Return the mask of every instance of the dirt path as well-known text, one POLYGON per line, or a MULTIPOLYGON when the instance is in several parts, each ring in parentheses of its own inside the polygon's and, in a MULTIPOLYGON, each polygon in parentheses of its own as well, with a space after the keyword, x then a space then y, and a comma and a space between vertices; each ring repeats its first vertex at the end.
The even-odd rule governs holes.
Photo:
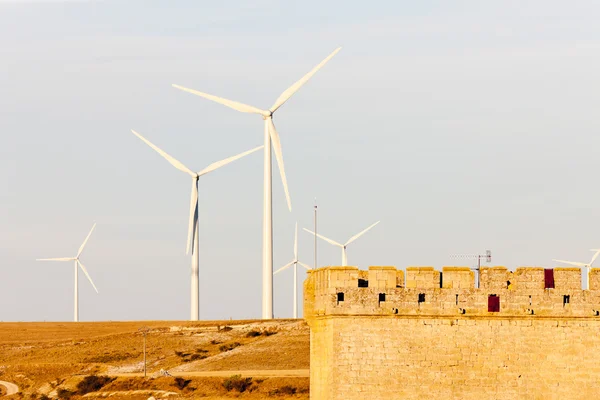
MULTIPOLYGON (((188 377, 229 377, 233 375, 240 375, 246 377, 262 377, 266 378, 271 377, 309 377, 309 369, 298 369, 296 370, 256 370, 234 371, 191 371, 175 372, 169 373, 173 376, 188 377)), ((143 376, 143 373, 116 373, 114 374, 109 374, 110 376, 127 377, 139 377, 143 376)), ((150 373, 147 375, 152 376, 156 375, 156 371, 155 373, 150 373)))
POLYGON ((11 395, 19 392, 19 390, 18 386, 12 383, 4 381, 0 381, 0 385, 4 386, 5 387, 7 391, 6 395, 11 395))

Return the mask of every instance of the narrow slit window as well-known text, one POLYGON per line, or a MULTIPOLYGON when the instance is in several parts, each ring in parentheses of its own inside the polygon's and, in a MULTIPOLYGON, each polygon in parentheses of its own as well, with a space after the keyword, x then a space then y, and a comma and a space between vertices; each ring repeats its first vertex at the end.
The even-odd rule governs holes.
POLYGON ((425 294, 423 293, 419 293, 418 298, 418 303, 424 303, 425 301, 425 294))
POLYGON ((488 296, 488 312, 499 312, 500 310, 500 297, 494 294, 492 294, 488 296))
POLYGON ((337 294, 337 302, 339 305, 339 303, 344 301, 344 293, 342 292, 338 293, 337 294))
POLYGON ((363 288, 367 288, 368 286, 368 280, 364 279, 358 279, 358 287, 363 288))
POLYGON ((457 293, 455 296, 455 304, 458 305, 459 296, 457 293))
POLYGON ((529 295, 529 304, 531 307, 532 303, 532 297, 533 296, 529 295))
POLYGON ((565 306, 570 303, 570 295, 563 295, 563 306, 565 306))

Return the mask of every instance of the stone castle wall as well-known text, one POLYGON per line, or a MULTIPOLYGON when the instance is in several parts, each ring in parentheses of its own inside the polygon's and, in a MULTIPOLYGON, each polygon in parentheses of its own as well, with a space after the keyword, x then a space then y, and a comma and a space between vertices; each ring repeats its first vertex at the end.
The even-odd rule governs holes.
POLYGON ((600 270, 594 268, 590 274, 590 290, 581 290, 581 270, 569 268, 554 269, 554 288, 545 289, 546 282, 543 268, 520 268, 512 272, 503 267, 481 268, 480 288, 474 288, 474 272, 464 267, 444 267, 441 272, 431 267, 408 267, 405 273, 392 267, 371 267, 365 272, 352 267, 329 267, 312 271, 304 284, 305 316, 311 328, 311 399, 412 399, 435 398, 468 399, 593 399, 600 392, 600 270), (498 298, 499 310, 490 313, 488 306, 490 294, 498 298))

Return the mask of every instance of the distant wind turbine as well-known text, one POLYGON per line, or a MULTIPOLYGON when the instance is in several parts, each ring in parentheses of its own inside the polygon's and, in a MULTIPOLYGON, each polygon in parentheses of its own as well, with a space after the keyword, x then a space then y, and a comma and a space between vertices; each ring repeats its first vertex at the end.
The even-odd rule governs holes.
POLYGON ((282 151, 279 135, 273 122, 273 114, 319 70, 334 56, 340 51, 341 47, 334 51, 308 73, 282 93, 269 110, 265 110, 241 103, 173 84, 172 86, 179 89, 216 102, 241 112, 256 114, 260 115, 264 121, 264 178, 263 201, 263 266, 262 270, 263 284, 262 319, 273 319, 273 248, 272 199, 272 170, 271 143, 274 150, 282 181, 289 210, 291 211, 291 201, 288 189, 284 166, 282 151))
POLYGON ((333 245, 338 246, 342 248, 342 266, 347 266, 347 254, 346 249, 348 245, 354 241, 367 232, 379 223, 381 221, 377 221, 377 222, 373 224, 364 230, 350 238, 345 244, 341 244, 320 234, 316 234, 308 229, 304 228, 304 230, 324 240, 333 245))
POLYGON ((78 295, 78 268, 79 266, 90 282, 97 294, 98 290, 95 285, 86 269, 79 259, 84 249, 84 248, 97 224, 95 222, 89 233, 80 247, 75 257, 55 258, 37 259, 37 261, 74 261, 74 322, 79 322, 78 295))
POLYGON ((586 279, 584 279, 582 274, 582 280, 584 284, 582 285, 584 290, 589 290, 589 276, 591 267, 593 263, 598 257, 600 254, 600 249, 592 249, 589 251, 594 251, 595 253, 591 259, 589 263, 585 263, 569 261, 553 259, 553 261, 562 263, 579 267, 586 270, 586 279))
POLYGON ((199 177, 213 171, 238 159, 261 149, 264 146, 260 146, 237 155, 211 164, 199 172, 194 172, 177 160, 156 146, 134 130, 131 131, 134 134, 163 157, 176 168, 189 174, 192 178, 192 188, 190 206, 188 233, 186 249, 186 254, 192 253, 191 302, 191 320, 199 320, 199 250, 198 235, 199 231, 198 224, 198 183, 199 177))
POLYGON ((299 261, 298 256, 298 244, 297 240, 298 226, 297 222, 295 227, 294 250, 294 258, 291 262, 274 272, 274 275, 294 265, 294 273, 293 304, 293 318, 296 319, 298 314, 297 297, 297 265, 300 265, 308 270, 312 269, 307 265, 299 261))

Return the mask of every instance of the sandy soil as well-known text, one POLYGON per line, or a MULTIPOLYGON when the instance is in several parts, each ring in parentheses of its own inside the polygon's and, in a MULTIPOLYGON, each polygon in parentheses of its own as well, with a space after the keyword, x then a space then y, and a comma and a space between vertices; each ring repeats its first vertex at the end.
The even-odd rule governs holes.
POLYGON ((231 394, 224 392, 223 383, 230 375, 243 375, 253 378, 253 390, 235 394, 244 398, 264 398, 274 396, 280 399, 295 398, 308 398, 309 330, 303 320, 248 321, 202 321, 198 322, 178 321, 105 322, 89 323, 0 323, 0 379, 16 383, 24 394, 52 394, 61 389, 74 391, 84 376, 108 374, 119 377, 111 398, 127 398, 131 400, 143 395, 139 393, 125 394, 137 390, 161 390, 177 392, 182 397, 211 396, 206 398, 225 398, 231 394), (142 325, 151 328, 147 338, 147 369, 149 377, 157 377, 161 369, 170 371, 172 375, 185 377, 199 383, 195 391, 179 390, 173 387, 174 377, 151 379, 152 387, 139 380, 143 369, 143 339, 138 330, 142 325), (292 387, 298 394, 285 396, 277 385, 292 387))

